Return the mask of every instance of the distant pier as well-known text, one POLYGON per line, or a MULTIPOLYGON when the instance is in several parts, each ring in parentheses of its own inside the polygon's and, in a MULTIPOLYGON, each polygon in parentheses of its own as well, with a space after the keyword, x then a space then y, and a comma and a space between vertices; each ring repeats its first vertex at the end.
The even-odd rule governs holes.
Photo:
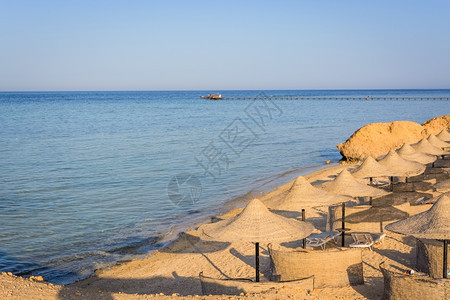
POLYGON ((363 100, 364 101, 374 101, 378 100, 393 101, 407 101, 411 100, 430 101, 434 101, 439 100, 441 101, 450 100, 450 97, 369 97, 314 97, 292 96, 266 96, 264 97, 223 97, 222 100, 315 100, 319 101, 334 100, 357 101, 363 100))

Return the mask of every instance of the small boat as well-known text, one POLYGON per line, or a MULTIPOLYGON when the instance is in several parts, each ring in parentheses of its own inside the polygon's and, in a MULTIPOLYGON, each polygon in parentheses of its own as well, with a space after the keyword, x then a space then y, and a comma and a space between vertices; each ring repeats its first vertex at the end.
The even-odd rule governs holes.
POLYGON ((203 99, 214 100, 222 100, 222 95, 220 94, 209 94, 206 96, 201 96, 199 97, 203 99))

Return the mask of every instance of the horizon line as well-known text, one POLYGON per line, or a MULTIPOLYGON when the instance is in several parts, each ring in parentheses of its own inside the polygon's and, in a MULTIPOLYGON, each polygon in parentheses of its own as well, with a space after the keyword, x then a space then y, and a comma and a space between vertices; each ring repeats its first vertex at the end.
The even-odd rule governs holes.
POLYGON ((393 91, 398 90, 408 90, 412 91, 425 90, 450 90, 450 88, 375 88, 371 89, 367 88, 361 89, 350 89, 346 88, 338 89, 330 89, 324 88, 326 89, 171 89, 163 90, 165 89, 145 90, 0 90, 0 93, 28 93, 51 92, 111 92, 191 92, 200 91, 198 92, 207 91, 376 91, 389 90, 393 91))

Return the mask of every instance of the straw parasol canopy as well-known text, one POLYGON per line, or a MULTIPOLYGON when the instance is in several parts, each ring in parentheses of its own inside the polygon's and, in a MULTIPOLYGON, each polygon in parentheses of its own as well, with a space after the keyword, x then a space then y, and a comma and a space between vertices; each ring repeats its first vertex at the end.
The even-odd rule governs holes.
POLYGON ((354 177, 357 178, 361 178, 382 177, 395 176, 395 172, 377 162, 375 159, 370 156, 368 156, 362 163, 351 172, 354 177))
POLYGON ((347 197, 329 193, 313 186, 302 176, 298 176, 294 181, 290 189, 284 193, 281 194, 267 200, 264 203, 268 208, 276 210, 296 211, 300 211, 305 208, 329 205, 335 204, 339 202, 345 202, 353 199, 347 197))
POLYGON ((415 215, 403 220, 390 224, 385 227, 388 230, 393 232, 407 235, 411 235, 417 238, 448 240, 450 239, 450 197, 444 194, 429 210, 415 215))
POLYGON ((407 160, 414 161, 422 164, 426 164, 433 163, 437 158, 436 156, 429 154, 417 151, 408 144, 405 143, 400 149, 396 150, 396 151, 400 156, 401 157, 407 160))
POLYGON ((369 222, 373 223, 380 222, 387 222, 397 220, 401 220, 410 217, 408 213, 397 208, 393 206, 379 206, 377 207, 373 206, 368 209, 363 211, 354 213, 346 216, 346 221, 349 223, 354 223, 369 222))
POLYGON ((438 138, 434 135, 432 134, 431 133, 427 139, 430 144, 438 148, 443 148, 450 147, 450 143, 449 143, 438 138))
POLYGON ((443 277, 447 279, 447 245, 450 238, 450 197, 446 195, 442 195, 433 205, 429 210, 410 217, 406 219, 392 223, 386 226, 385 229, 394 232, 407 235, 411 235, 417 238, 430 239, 443 240, 443 277))
POLYGON ((450 133, 446 130, 444 129, 436 136, 440 139, 447 142, 450 142, 450 133))
POLYGON ((404 159, 397 154, 394 150, 390 150, 388 154, 378 161, 382 165, 390 169, 395 172, 395 176, 413 176, 418 175, 424 172, 426 167, 422 164, 412 161, 404 159))
POLYGON ((314 226, 308 223, 287 218, 280 216, 269 211, 265 205, 258 199, 252 199, 242 212, 234 217, 214 223, 201 225, 198 229, 204 239, 223 241, 264 242, 283 242, 291 240, 303 239, 313 231, 314 226))
POLYGON ((283 242, 302 239, 308 236, 314 229, 313 225, 302 221, 286 218, 270 212, 264 204, 259 199, 252 199, 242 212, 234 217, 214 223, 201 225, 198 230, 200 233, 200 237, 206 240, 229 241, 255 242, 255 257, 256 281, 259 282, 259 242, 283 242))
POLYGON ((319 187, 331 193, 345 195, 353 197, 369 197, 382 196, 388 194, 386 191, 369 186, 361 183, 356 180, 347 170, 343 170, 334 180, 328 182, 322 183, 319 187))
POLYGON ((448 153, 446 152, 441 149, 436 147, 429 143, 427 139, 425 137, 418 142, 414 144, 411 145, 415 150, 421 152, 433 155, 444 155, 448 153))

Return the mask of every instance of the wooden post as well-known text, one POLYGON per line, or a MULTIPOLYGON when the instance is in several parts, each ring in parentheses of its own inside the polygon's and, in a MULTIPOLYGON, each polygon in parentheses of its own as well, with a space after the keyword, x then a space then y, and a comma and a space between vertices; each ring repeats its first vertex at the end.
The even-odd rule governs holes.
MULTIPOLYGON (((305 210, 306 209, 302 209, 302 221, 304 222, 306 221, 305 210)), ((307 248, 306 247, 306 238, 304 238, 303 241, 303 249, 307 248)))
POLYGON ((372 200, 373 200, 372 196, 370 196, 369 201, 370 206, 372 206, 372 200))
POLYGON ((444 240, 443 243, 444 243, 443 256, 443 278, 448 278, 447 268, 447 264, 448 240, 444 240))
POLYGON ((255 245, 255 262, 256 276, 256 280, 254 281, 258 282, 260 281, 259 270, 259 242, 256 242, 255 245))
POLYGON ((342 238, 342 247, 346 246, 345 245, 345 202, 343 202, 342 205, 342 234, 341 232, 342 238))

